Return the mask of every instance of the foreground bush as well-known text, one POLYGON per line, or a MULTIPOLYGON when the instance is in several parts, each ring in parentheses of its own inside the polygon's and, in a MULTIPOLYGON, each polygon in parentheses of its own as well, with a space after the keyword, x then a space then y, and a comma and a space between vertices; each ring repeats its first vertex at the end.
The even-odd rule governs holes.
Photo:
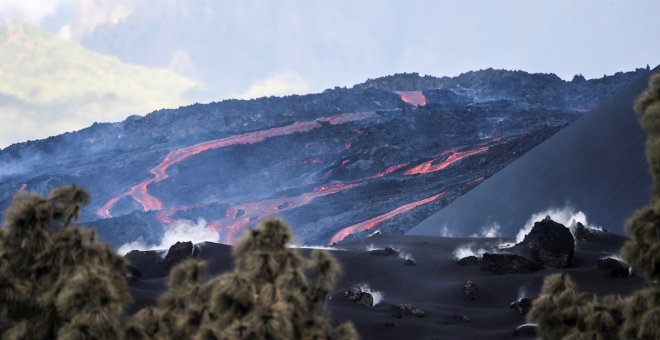
POLYGON ((257 229, 249 231, 234 248, 235 270, 208 281, 205 276, 206 264, 197 260, 187 260, 174 267, 169 276, 168 290, 159 298, 157 306, 141 310, 133 317, 125 316, 124 309, 131 301, 124 275, 126 265, 124 259, 107 246, 98 242, 93 231, 71 227, 82 205, 90 199, 82 189, 72 186, 54 190, 48 197, 22 192, 17 194, 5 216, 4 226, 0 233, 0 339, 188 339, 358 339, 357 333, 350 323, 333 328, 325 309, 325 301, 336 280, 340 267, 327 251, 314 251, 310 259, 302 258, 296 250, 286 246, 292 238, 290 229, 279 219, 264 220, 257 229))
POLYGON ((598 300, 593 294, 577 292, 573 283, 567 275, 556 274, 546 277, 540 296, 535 300, 528 316, 529 322, 538 324, 538 333, 541 339, 660 339, 660 102, 660 74, 656 74, 651 79, 648 89, 638 98, 635 108, 642 126, 648 134, 646 154, 654 184, 653 196, 649 205, 636 212, 628 221, 625 228, 629 238, 621 250, 621 256, 635 271, 646 280, 646 288, 635 292, 625 299, 619 296, 609 296, 598 300))

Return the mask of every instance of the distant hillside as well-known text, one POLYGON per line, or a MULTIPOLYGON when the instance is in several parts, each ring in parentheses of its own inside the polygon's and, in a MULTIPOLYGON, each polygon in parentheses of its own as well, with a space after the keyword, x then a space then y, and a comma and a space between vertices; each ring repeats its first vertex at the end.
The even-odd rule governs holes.
POLYGON ((14 126, 0 125, 0 148, 11 140, 24 140, 36 131, 43 137, 66 131, 77 130, 94 122, 100 112, 106 120, 119 120, 131 113, 143 114, 162 107, 178 106, 191 101, 189 94, 197 88, 197 83, 169 71, 126 64, 116 58, 96 53, 27 24, 0 22, 0 98, 0 113, 4 116, 21 116, 22 125, 14 126))
POLYGON ((533 214, 567 208, 585 213, 590 223, 622 234, 624 223, 631 214, 649 200, 652 186, 644 153, 645 149, 646 135, 641 128, 632 107, 634 101, 647 85, 647 77, 642 77, 621 93, 605 101, 596 109, 585 114, 578 120, 524 155, 471 191, 409 231, 412 235, 441 235, 445 229, 454 230, 455 235, 469 235, 486 226, 496 224, 511 231, 521 228, 533 214))
POLYGON ((392 75, 390 87, 378 86, 331 89, 315 94, 226 101, 155 111, 143 117, 132 116, 122 122, 96 124, 82 130, 37 141, 13 145, 0 151, 0 210, 7 206, 13 193, 23 189, 45 192, 56 186, 74 182, 89 189, 93 199, 81 218, 105 240, 116 246, 142 238, 143 242, 156 244, 165 232, 181 230, 188 236, 191 224, 216 237, 210 240, 230 243, 260 218, 275 214, 289 221, 301 243, 325 244, 366 235, 376 229, 388 234, 401 234, 438 210, 455 200, 597 105, 605 93, 617 92, 649 73, 644 68, 598 80, 585 81, 581 87, 552 76, 500 71, 503 81, 489 70, 473 72, 484 80, 470 86, 470 91, 453 88, 411 88, 397 85, 410 75, 392 75), (559 100, 548 101, 539 91, 559 100))

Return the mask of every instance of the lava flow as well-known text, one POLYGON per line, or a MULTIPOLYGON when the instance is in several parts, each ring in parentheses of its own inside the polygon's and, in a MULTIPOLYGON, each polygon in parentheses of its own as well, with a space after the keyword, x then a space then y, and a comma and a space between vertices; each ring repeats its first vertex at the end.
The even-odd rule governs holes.
POLYGON ((345 228, 336 233, 330 240, 328 244, 332 244, 342 240, 349 235, 358 232, 369 230, 390 219, 414 209, 419 206, 427 204, 435 200, 444 194, 444 192, 440 192, 440 193, 418 201, 406 204, 395 209, 365 221, 345 228))
POLYGON ((228 244, 232 244, 235 236, 245 229, 253 222, 260 218, 300 207, 309 203, 316 198, 337 193, 346 190, 354 188, 362 184, 362 182, 353 182, 351 183, 337 183, 330 185, 320 187, 311 192, 304 193, 296 196, 275 198, 237 204, 228 208, 224 219, 211 222, 208 226, 221 234, 223 243, 228 244))
POLYGON ((396 94, 400 96, 401 100, 407 103, 418 106, 425 106, 426 104, 426 99, 422 91, 394 91, 396 94))
POLYGON ((489 148, 487 146, 476 149, 451 153, 445 160, 438 164, 434 164, 437 158, 427 161, 405 171, 404 174, 409 175, 420 174, 424 174, 428 173, 442 170, 467 157, 488 151, 489 148))
POLYGON ((149 194, 148 189, 149 184, 157 183, 168 178, 167 170, 171 166, 181 162, 190 157, 206 151, 230 146, 252 144, 261 142, 269 138, 310 131, 322 127, 322 123, 327 123, 331 125, 337 125, 367 119, 374 116, 375 112, 365 112, 361 113, 351 113, 341 114, 309 121, 299 121, 286 126, 267 129, 221 138, 170 151, 161 162, 149 171, 152 177, 131 187, 128 191, 107 201, 96 213, 101 218, 112 218, 111 210, 118 201, 125 197, 130 197, 142 205, 144 211, 161 210, 164 206, 159 199, 149 194))

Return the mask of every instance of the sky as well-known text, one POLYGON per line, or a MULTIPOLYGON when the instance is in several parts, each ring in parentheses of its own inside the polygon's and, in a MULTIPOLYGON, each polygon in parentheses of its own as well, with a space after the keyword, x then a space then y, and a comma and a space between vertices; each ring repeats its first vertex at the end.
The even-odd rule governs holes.
MULTIPOLYGON (((262 96, 311 93, 338 86, 351 86, 371 78, 402 72, 416 72, 438 76, 454 76, 463 72, 491 67, 557 74, 568 81, 577 73, 592 78, 660 63, 660 44, 655 36, 660 30, 660 1, 566 0, 531 1, 527 0, 472 1, 408 0, 404 1, 360 0, 319 1, 305 0, 258 1, 244 0, 213 1, 152 0, 0 0, 0 19, 31 24, 61 39, 94 52, 118 58, 122 63, 171 71, 200 85, 185 94, 189 103, 216 101, 228 98, 253 98, 262 96)), ((92 110, 62 129, 82 128, 91 121, 117 121, 131 114, 146 114, 144 106, 132 110, 121 107, 128 112, 108 112, 92 110)), ((0 139, 0 147, 27 139, 42 138, 57 131, 40 132, 34 129, 16 132, 11 139, 0 139)), ((2 118, 13 126, 32 126, 21 121, 28 115, 12 114, 2 118)), ((42 105, 29 117, 54 116, 47 105, 42 105)), ((67 112, 73 104, 57 111, 56 117, 81 116, 80 112, 67 112)))

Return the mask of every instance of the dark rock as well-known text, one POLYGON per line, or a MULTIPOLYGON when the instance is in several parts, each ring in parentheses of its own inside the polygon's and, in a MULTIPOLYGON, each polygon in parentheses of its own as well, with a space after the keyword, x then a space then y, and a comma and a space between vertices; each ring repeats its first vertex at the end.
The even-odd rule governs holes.
POLYGON ((407 259, 403 262, 407 265, 410 266, 416 266, 416 261, 415 261, 411 259, 407 259))
POLYGON ((401 313, 408 313, 412 311, 412 305, 410 304, 400 304, 398 305, 393 305, 393 307, 398 309, 401 313))
POLYGON ((141 278, 142 274, 137 268, 129 264, 126 265, 126 270, 124 274, 125 279, 132 282, 136 282, 137 281, 141 278))
POLYGON ((474 283, 471 281, 467 281, 463 287, 465 297, 471 300, 474 300, 480 297, 480 290, 478 286, 474 283))
POLYGON ((479 264, 480 260, 478 257, 474 256, 469 256, 462 258, 457 261, 458 264, 464 266, 474 265, 479 264))
POLYGON ((169 248, 168 252, 164 260, 165 267, 169 270, 170 269, 177 264, 188 258, 193 257, 193 243, 189 241, 187 242, 178 242, 173 245, 169 248))
POLYGON ((352 285, 349 289, 345 291, 345 296, 351 301, 355 302, 355 303, 369 306, 373 306, 374 301, 373 297, 370 293, 363 291, 359 285, 352 285))
POLYGON ((588 228, 584 226, 581 222, 577 222, 575 229, 575 236, 577 240, 582 241, 587 241, 593 239, 594 235, 594 232, 588 228))
POLYGON ((574 239, 569 229, 563 225, 552 220, 549 216, 539 222, 536 222, 530 233, 526 235, 523 241, 515 246, 526 255, 530 255, 532 259, 540 262, 546 265, 556 267, 566 267, 570 265, 575 248, 574 239))
POLYGON ((345 291, 345 296, 351 301, 357 301, 362 293, 362 290, 359 285, 354 285, 345 291))
POLYGON ((419 308, 415 308, 411 310, 411 314, 419 318, 423 318, 425 315, 425 311, 419 308))
POLYGON ((601 270, 609 273, 609 277, 630 277, 631 273, 627 264, 621 261, 609 257, 607 258, 602 258, 597 261, 597 267, 601 270))
POLYGON ((527 314, 532 305, 532 299, 531 299, 527 297, 522 298, 515 301, 510 304, 510 308, 516 310, 519 314, 523 315, 527 314))
POLYGON ((379 256, 386 256, 397 255, 400 253, 395 249, 389 246, 382 249, 375 249, 368 252, 372 255, 379 256))
POLYGON ((392 317, 399 319, 400 319, 404 316, 400 313, 394 313, 393 312, 392 317))
POLYGON ((535 337, 536 337, 537 333, 536 330, 537 326, 533 324, 524 324, 519 326, 513 331, 512 335, 516 336, 535 337))
POLYGON ((485 253, 482 257, 482 268, 496 274, 533 273, 543 268, 542 264, 528 259, 522 256, 514 254, 493 254, 485 253))
POLYGON ((470 318, 464 315, 457 314, 453 314, 451 315, 450 315, 448 320, 441 322, 444 324, 467 323, 471 321, 470 318))
POLYGON ((370 293, 364 292, 363 291, 359 298, 355 301, 355 303, 364 305, 368 306, 372 306, 374 305, 374 301, 373 297, 370 293))
POLYGON ((386 321, 385 326, 389 328, 396 328, 397 326, 398 325, 394 322, 390 321, 386 321))

